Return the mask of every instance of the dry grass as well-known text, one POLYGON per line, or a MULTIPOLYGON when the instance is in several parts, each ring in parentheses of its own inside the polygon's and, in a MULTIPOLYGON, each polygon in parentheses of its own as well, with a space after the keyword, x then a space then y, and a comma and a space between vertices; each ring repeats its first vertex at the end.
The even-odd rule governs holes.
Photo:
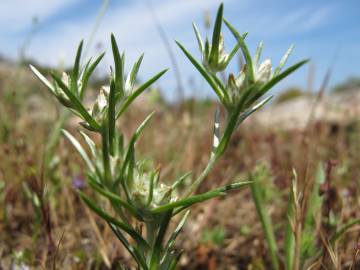
MULTIPOLYGON (((83 181, 82 169, 83 165, 78 155, 65 140, 61 139, 57 146, 50 170, 44 171, 43 153, 49 134, 57 118, 56 110, 45 106, 42 100, 49 99, 35 82, 26 75, 15 81, 15 75, 1 77, 0 86, 0 161, 0 269, 9 269, 16 261, 38 269, 116 269, 116 263, 128 264, 131 260, 123 248, 117 243, 108 227, 84 207, 74 191, 74 181, 83 181), (30 194, 37 194, 36 201, 30 194), (58 158, 66 162, 57 163, 58 158)), ((267 169, 270 194, 266 205, 273 221, 279 246, 283 245, 287 203, 293 168, 297 170, 300 182, 313 181, 318 164, 325 164, 331 160, 337 164, 332 169, 330 183, 324 191, 327 201, 322 214, 326 217, 330 210, 337 218, 337 222, 343 224, 354 218, 359 218, 360 194, 360 148, 360 121, 350 120, 340 123, 315 122, 311 125, 314 130, 310 135, 303 130, 281 130, 258 126, 256 122, 250 120, 236 133, 227 152, 200 189, 205 190, 235 180, 246 179, 251 171, 261 162, 267 169)), ((267 269, 270 260, 263 234, 249 190, 242 190, 222 199, 214 200, 194 209, 179 243, 186 250, 181 262, 183 269, 267 269), (202 241, 205 228, 214 228, 219 225, 225 233, 220 243, 202 241)), ((199 172, 206 163, 212 142, 211 126, 202 123, 211 123, 215 105, 205 105, 195 102, 179 108, 165 105, 155 105, 157 114, 148 131, 137 146, 138 153, 154 159, 162 169, 162 178, 172 180, 183 171, 199 172)), ((352 227, 338 242, 334 250, 326 245, 326 238, 335 227, 314 231, 320 249, 327 248, 322 261, 329 269, 335 269, 334 259, 342 269, 359 269, 359 226, 352 227)), ((137 126, 147 111, 132 109, 121 124, 129 132, 137 126)), ((67 128, 71 130, 73 120, 70 120, 67 128)))

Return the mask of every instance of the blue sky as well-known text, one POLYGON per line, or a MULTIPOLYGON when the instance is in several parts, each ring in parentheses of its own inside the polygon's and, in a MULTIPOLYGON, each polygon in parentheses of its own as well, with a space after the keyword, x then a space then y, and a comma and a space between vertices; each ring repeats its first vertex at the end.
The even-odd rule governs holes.
MULTIPOLYGON (((356 0, 339 1, 333 0, 289 0, 271 1, 249 0, 225 0, 225 16, 240 32, 249 31, 247 40, 253 52, 261 39, 265 44, 263 58, 270 58, 275 65, 291 43, 297 45, 289 63, 293 63, 304 58, 311 58, 312 62, 305 68, 288 78, 275 89, 274 93, 289 86, 298 86, 306 88, 309 76, 309 66, 314 72, 314 89, 318 88, 328 68, 334 63, 330 87, 352 76, 360 76, 360 46, 360 2, 356 0)), ((20 47, 30 31, 33 16, 37 16, 39 20, 37 31, 26 51, 27 56, 35 59, 41 63, 55 66, 71 63, 78 43, 82 38, 88 40, 102 4, 102 0, 3 0, 0 6, 0 54, 16 59, 20 47)), ((140 74, 143 80, 165 67, 172 67, 168 54, 158 33, 152 16, 146 4, 147 0, 110 0, 110 4, 97 32, 93 43, 88 52, 88 57, 106 49, 107 55, 102 66, 103 71, 112 63, 109 38, 112 31, 118 39, 119 47, 126 51, 128 64, 132 63, 140 53, 145 52, 145 58, 140 74)), ((210 91, 172 41, 179 40, 192 52, 198 56, 196 42, 193 35, 191 23, 195 21, 205 36, 204 15, 208 10, 213 17, 220 2, 216 0, 151 0, 156 15, 168 37, 180 68, 181 76, 187 95, 204 96, 212 95, 210 91)), ((164 90, 164 95, 171 99, 176 97, 176 83, 173 69, 172 68, 159 84, 164 90)), ((229 49, 234 43, 232 36, 225 30, 225 47, 229 49)), ((237 71, 236 64, 232 66, 233 71, 237 71)))

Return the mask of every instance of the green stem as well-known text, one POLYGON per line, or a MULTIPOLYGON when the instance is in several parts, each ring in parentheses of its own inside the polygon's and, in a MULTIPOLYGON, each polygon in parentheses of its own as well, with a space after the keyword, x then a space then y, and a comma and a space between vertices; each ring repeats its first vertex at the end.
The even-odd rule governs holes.
POLYGON ((213 155, 215 156, 211 156, 209 162, 206 167, 196 180, 192 183, 184 197, 186 198, 190 196, 193 192, 194 193, 199 186, 204 180, 209 173, 211 171, 215 164, 217 159, 217 155, 213 155))

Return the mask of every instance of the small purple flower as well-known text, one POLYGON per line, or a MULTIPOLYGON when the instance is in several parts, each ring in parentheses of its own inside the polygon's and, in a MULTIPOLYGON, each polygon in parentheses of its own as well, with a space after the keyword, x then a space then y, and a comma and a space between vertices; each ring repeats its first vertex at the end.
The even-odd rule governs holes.
POLYGON ((85 186, 85 180, 82 175, 78 175, 73 178, 72 183, 73 187, 77 189, 83 189, 85 186))

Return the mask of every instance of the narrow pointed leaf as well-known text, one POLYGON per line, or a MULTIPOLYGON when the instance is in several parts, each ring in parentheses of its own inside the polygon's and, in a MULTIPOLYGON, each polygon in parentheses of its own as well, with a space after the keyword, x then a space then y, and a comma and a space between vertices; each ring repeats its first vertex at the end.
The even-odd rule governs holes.
POLYGON ((241 46, 237 43, 229 54, 226 61, 226 67, 229 64, 232 59, 236 54, 238 51, 240 47, 241 46))
POLYGON ((166 254, 170 252, 172 248, 177 237, 181 231, 190 213, 190 210, 188 210, 184 215, 180 221, 178 225, 174 231, 171 235, 166 245, 165 252, 164 251, 164 256, 166 256, 166 254))
POLYGON ((208 200, 212 198, 225 195, 228 191, 242 187, 250 184, 253 181, 243 181, 245 182, 240 182, 232 184, 230 184, 222 188, 215 189, 215 190, 192 196, 188 198, 183 199, 163 205, 153 209, 152 212, 155 214, 164 212, 179 207, 185 207, 185 208, 189 207, 194 204, 208 200))
POLYGON ((272 224, 268 213, 266 210, 266 206, 264 201, 262 195, 261 187, 258 182, 254 181, 253 182, 250 186, 251 186, 252 197, 255 203, 255 204, 259 219, 260 219, 265 236, 268 246, 273 267, 276 270, 280 269, 278 258, 278 249, 272 224))
POLYGON ((293 45, 291 45, 284 55, 280 61, 279 66, 276 68, 274 72, 274 76, 276 76, 280 73, 282 69, 285 65, 287 61, 288 58, 292 52, 295 46, 293 45))
POLYGON ((223 3, 221 3, 218 10, 214 27, 212 39, 212 44, 209 61, 210 65, 218 64, 217 63, 219 59, 219 48, 221 32, 221 28, 223 16, 223 3))
POLYGON ((162 220, 158 234, 154 245, 150 263, 150 270, 158 270, 158 268, 160 260, 160 256, 162 247, 162 243, 169 224, 172 216, 172 210, 169 210, 163 215, 162 220))
POLYGON ((109 223, 114 225, 121 229, 131 236, 137 243, 145 247, 149 247, 147 243, 142 237, 142 236, 133 229, 117 219, 111 216, 104 211, 93 203, 85 194, 80 191, 78 191, 78 193, 81 198, 89 208, 93 211, 99 216, 109 223))
POLYGON ((53 85, 47 80, 45 76, 42 75, 40 71, 38 71, 35 67, 30 64, 30 68, 32 71, 40 80, 50 91, 52 94, 56 96, 55 90, 53 85))
POLYGON ((254 73, 252 59, 248 48, 245 42, 244 43, 244 39, 238 32, 228 21, 224 19, 224 21, 226 25, 232 33, 236 39, 239 44, 244 56, 247 66, 247 71, 248 77, 250 82, 254 82, 255 78, 254 73))
POLYGON ((286 70, 274 77, 264 85, 261 87, 260 91, 259 91, 255 94, 253 98, 251 98, 249 102, 250 104, 257 99, 262 96, 268 91, 275 85, 283 79, 289 75, 308 62, 310 60, 304 60, 300 62, 299 62, 288 68, 286 70))
POLYGON ((81 136, 82 135, 90 150, 93 158, 97 157, 96 156, 96 148, 95 144, 92 140, 88 135, 81 131, 80 132, 81 136))
POLYGON ((177 189, 177 187, 181 185, 185 179, 192 174, 192 172, 188 172, 186 173, 179 178, 179 179, 174 182, 171 188, 173 190, 177 189))
POLYGON ((70 90, 55 73, 51 73, 51 75, 56 82, 70 100, 71 101, 73 106, 89 125, 95 130, 99 130, 100 126, 95 120, 84 107, 77 97, 70 90))
POLYGON ((216 82, 213 79, 207 72, 203 67, 202 65, 197 62, 194 58, 183 46, 183 45, 176 41, 176 43, 180 48, 186 56, 194 66, 200 73, 203 77, 209 84, 216 94, 222 103, 223 103, 224 99, 224 92, 218 87, 216 82))
POLYGON ((193 23, 193 27, 194 31, 198 44, 199 49, 201 53, 202 55, 204 51, 204 45, 202 40, 201 35, 195 23, 193 23))
POLYGON ((124 201, 121 197, 110 191, 108 191, 101 187, 97 182, 93 181, 89 181, 90 186, 100 194, 107 198, 111 201, 125 208, 134 216, 141 221, 143 221, 142 217, 140 215, 134 207, 128 203, 124 201))
POLYGON ((78 88, 78 81, 80 70, 80 64, 81 56, 83 45, 83 39, 79 44, 73 68, 71 75, 71 83, 70 90, 78 96, 79 95, 78 88))
POLYGON ((144 56, 144 54, 141 54, 141 55, 137 61, 134 64, 131 70, 128 75, 125 85, 125 90, 126 88, 129 92, 133 89, 131 89, 134 85, 138 72, 144 56))
POLYGON ((124 60, 120 55, 118 47, 114 34, 111 34, 111 40, 113 55, 114 60, 115 64, 115 82, 117 93, 119 93, 122 95, 123 92, 124 94, 124 60))
POLYGON ((147 202, 146 206, 147 205, 148 207, 151 203, 153 199, 154 187, 154 178, 157 176, 153 174, 150 178, 149 185, 149 194, 147 202))
POLYGON ((82 83, 80 91, 80 98, 82 99, 84 96, 86 88, 87 88, 88 82, 92 74, 97 66, 105 55, 105 52, 103 52, 103 53, 99 55, 95 61, 94 61, 91 65, 89 61, 89 65, 85 68, 84 73, 82 77, 82 83))
POLYGON ((253 65, 254 63, 254 68, 256 68, 257 70, 258 67, 262 52, 264 44, 263 45, 263 41, 261 41, 258 46, 255 53, 254 61, 253 65))
POLYGON ((73 145, 79 153, 83 159, 90 170, 91 171, 93 172, 94 171, 94 167, 91 161, 86 152, 81 145, 70 133, 65 130, 62 130, 62 132, 65 136, 73 145))
POLYGON ((115 228, 117 227, 110 223, 108 223, 110 227, 117 237, 135 260, 138 264, 140 268, 140 265, 142 268, 140 269, 148 270, 148 268, 147 266, 144 258, 140 251, 134 246, 130 244, 126 238, 119 229, 115 228))
POLYGON ((127 98, 117 114, 116 119, 118 119, 124 112, 133 101, 143 92, 149 87, 162 76, 167 72, 167 69, 165 69, 157 74, 142 85, 136 90, 127 98))
POLYGON ((106 120, 103 124, 101 132, 102 146, 102 154, 103 162, 104 174, 103 181, 104 179, 104 184, 109 187, 112 180, 111 169, 110 164, 110 160, 109 141, 109 134, 108 123, 106 120))
POLYGON ((115 150, 115 141, 116 115, 115 108, 116 110, 116 104, 115 95, 116 93, 115 82, 112 78, 110 85, 109 102, 108 113, 109 129, 108 133, 109 137, 109 148, 110 154, 114 156, 115 150))
POLYGON ((239 118, 238 119, 237 125, 239 125, 241 123, 248 117, 256 111, 262 107, 268 102, 272 99, 273 96, 269 96, 260 102, 250 108, 241 114, 239 118))

